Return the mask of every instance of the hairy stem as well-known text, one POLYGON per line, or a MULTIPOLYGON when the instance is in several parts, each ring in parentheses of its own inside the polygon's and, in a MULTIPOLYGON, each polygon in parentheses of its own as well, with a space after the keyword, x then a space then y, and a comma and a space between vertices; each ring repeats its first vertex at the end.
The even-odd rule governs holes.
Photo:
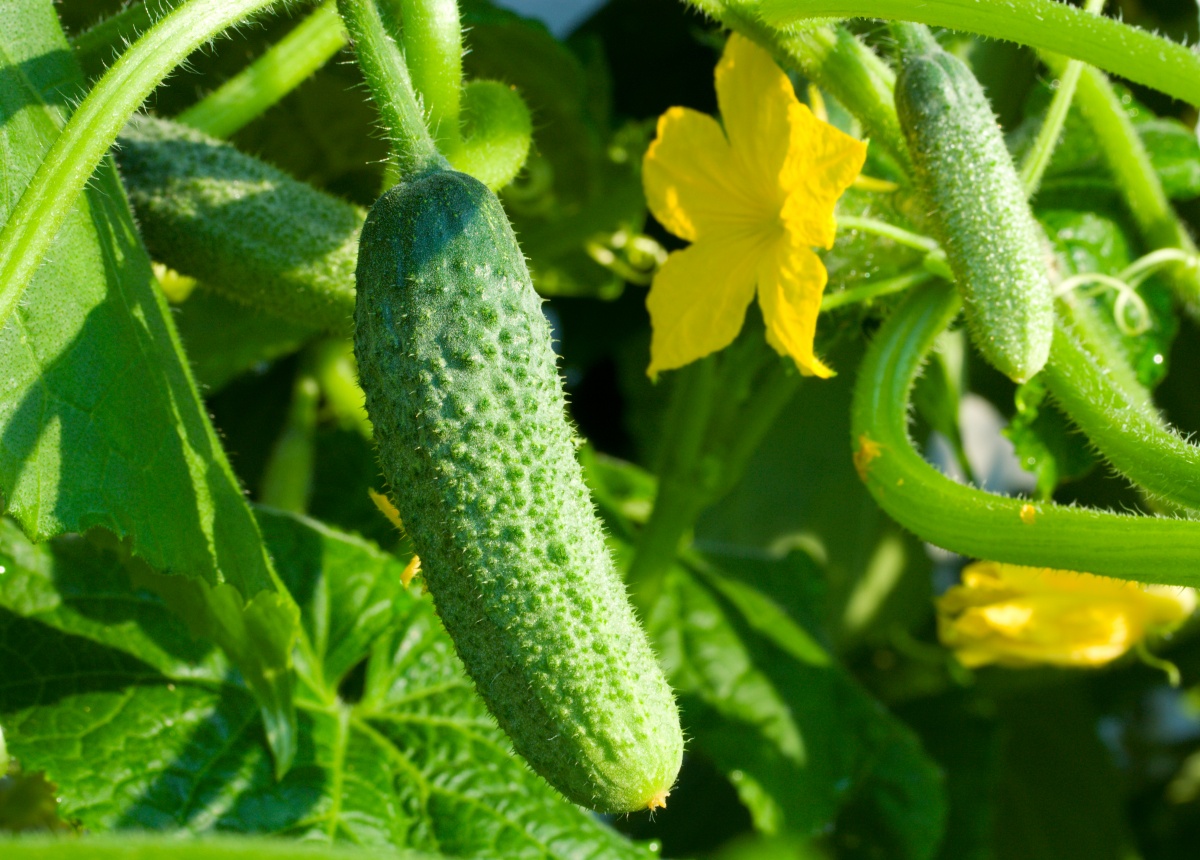
POLYGON ((1200 555, 1200 523, 1156 517, 1133 516, 997 496, 954 482, 927 463, 913 447, 908 435, 909 401, 914 381, 937 336, 958 314, 959 301, 952 286, 936 283, 913 290, 876 336, 859 371, 852 412, 852 434, 856 465, 874 498, 897 522, 934 544, 968 556, 1004 562, 1069 569, 1145 582, 1194 586, 1200 583, 1196 562, 1200 555))
POLYGON ((1200 448, 1188 442, 1166 424, 1110 336, 1105 332, 1090 305, 1071 295, 1058 301, 1059 321, 1045 378, 1049 392, 1116 470, 1153 495, 1192 509, 1200 509, 1200 448))
POLYGON ((403 54, 387 32, 374 0, 338 0, 338 7, 354 44, 361 68, 377 105, 383 125, 389 134, 394 160, 401 178, 449 166, 437 149, 414 91, 403 54))
POLYGON ((430 129, 444 152, 453 152, 460 142, 459 120, 462 82, 462 33, 457 0, 389 0, 401 7, 403 49, 414 87, 422 97, 430 129))
POLYGON ((786 27, 814 18, 837 17, 858 17, 910 21, 1003 39, 1071 57, 1200 106, 1200 55, 1177 43, 1108 18, 1097 16, 1057 0, 1008 0, 1004 2, 969 0, 764 0, 757 5, 762 21, 776 27, 786 27))
POLYGON ((246 68, 203 99, 176 117, 177 121, 197 129, 213 137, 227 138, 261 115, 329 61, 348 41, 336 8, 336 0, 327 0, 282 39, 246 68))

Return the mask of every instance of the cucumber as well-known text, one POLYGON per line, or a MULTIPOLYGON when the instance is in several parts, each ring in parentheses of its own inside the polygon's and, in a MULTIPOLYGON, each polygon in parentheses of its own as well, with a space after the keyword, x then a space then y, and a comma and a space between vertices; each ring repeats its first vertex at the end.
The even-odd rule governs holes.
POLYGON ((356 355, 383 472, 418 554, 441 619, 485 702, 526 761, 567 799, 601 812, 618 813, 662 805, 680 767, 683 743, 676 704, 618 578, 578 464, 549 329, 512 229, 495 194, 467 174, 440 170, 410 179, 385 194, 372 208, 362 232, 357 274, 356 355))
POLYGON ((354 307, 354 270, 362 211, 224 143, 183 125, 140 115, 127 124, 114 151, 146 245, 154 258, 227 298, 293 322, 319 325, 327 331, 348 334, 354 307))
POLYGON ((974 344, 991 364, 1015 381, 1023 383, 1043 368, 1048 358, 1054 326, 1053 297, 1040 230, 1027 203, 1025 192, 984 92, 966 64, 940 48, 924 28, 906 25, 898 31, 905 48, 895 90, 896 109, 910 150, 916 185, 931 206, 930 225, 945 251, 959 289, 974 344))

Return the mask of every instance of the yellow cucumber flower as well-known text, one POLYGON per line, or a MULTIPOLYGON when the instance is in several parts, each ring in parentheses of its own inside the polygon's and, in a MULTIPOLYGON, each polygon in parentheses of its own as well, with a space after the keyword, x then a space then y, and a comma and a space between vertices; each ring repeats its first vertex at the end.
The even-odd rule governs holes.
POLYGON ((1196 592, 1189 588, 1146 585, 1084 573, 1029 567, 985 561, 972 564, 963 570, 962 584, 951 588, 937 601, 939 636, 944 645, 953 649, 961 663, 971 668, 992 663, 1009 666, 1044 664, 1068 667, 1096 667, 1112 661, 1142 641, 1150 633, 1166 632, 1182 623, 1197 606, 1196 592))
POLYGON ((737 34, 730 37, 714 76, 724 129, 711 117, 686 108, 672 107, 659 119, 656 138, 645 154, 643 180, 649 208, 666 229, 693 245, 671 254, 654 278, 647 301, 653 330, 649 376, 685 365, 729 345, 741 329, 748 306, 757 293, 770 344, 782 355, 792 356, 804 374, 827 377, 833 374, 813 353, 813 340, 827 273, 812 246, 831 248, 835 235, 834 205, 862 168, 867 146, 818 119, 797 99, 791 82, 765 51, 737 34))

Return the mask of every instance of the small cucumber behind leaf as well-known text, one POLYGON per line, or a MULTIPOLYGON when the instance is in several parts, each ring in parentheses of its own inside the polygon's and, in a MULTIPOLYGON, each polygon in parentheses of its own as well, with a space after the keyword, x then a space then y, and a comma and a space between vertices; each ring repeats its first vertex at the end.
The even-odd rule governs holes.
POLYGON ((1040 231, 1029 208, 1022 185, 984 92, 970 70, 957 58, 941 49, 924 28, 904 24, 899 30, 904 48, 895 94, 897 112, 910 149, 917 186, 931 206, 930 223, 945 252, 959 288, 974 344, 991 364, 1018 383, 1033 377, 1047 362, 1053 333, 1053 298, 1040 231))
POLYGON ((527 762, 570 800, 601 812, 618 813, 662 805, 680 767, 683 743, 676 704, 617 576, 577 461, 550 332, 508 219, 494 193, 467 174, 439 170, 412 178, 388 192, 374 205, 363 229, 357 274, 356 355, 384 474, 419 557, 438 611, 482 697, 527 762))

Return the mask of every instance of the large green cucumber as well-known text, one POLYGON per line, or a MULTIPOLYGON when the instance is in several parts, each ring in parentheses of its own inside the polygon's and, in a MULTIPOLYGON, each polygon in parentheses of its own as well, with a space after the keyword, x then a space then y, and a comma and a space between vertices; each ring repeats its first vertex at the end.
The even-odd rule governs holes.
POLYGON ((495 195, 475 178, 453 171, 438 171, 408 180, 385 194, 372 209, 362 232, 357 276, 356 353, 381 462, 444 624, 481 695, 526 762, 571 800, 600 812, 624 812, 660 805, 677 777, 683 746, 677 707, 615 570, 579 468, 547 322, 507 217, 495 195))
POLYGON ((1053 297, 1040 230, 1028 205, 1023 187, 987 99, 976 78, 962 61, 941 49, 926 30, 910 26, 912 50, 905 50, 895 89, 896 109, 910 149, 916 184, 930 204, 931 228, 944 248, 960 292, 974 343, 991 365, 1020 383, 1035 375, 1048 360, 1054 326, 1053 297))

